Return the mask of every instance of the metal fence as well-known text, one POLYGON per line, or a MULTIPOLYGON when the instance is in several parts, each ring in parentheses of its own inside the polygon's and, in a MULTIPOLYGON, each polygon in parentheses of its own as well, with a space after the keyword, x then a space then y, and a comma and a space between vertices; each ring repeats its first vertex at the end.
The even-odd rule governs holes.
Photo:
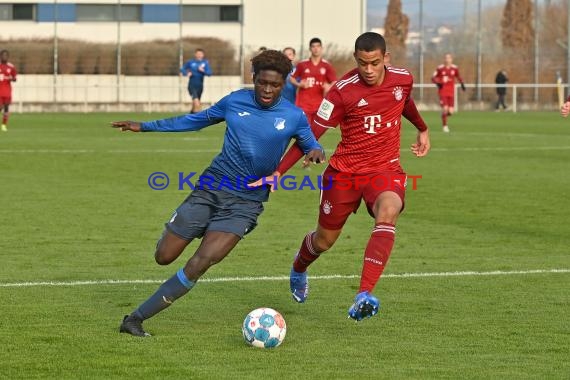
MULTIPOLYGON (((91 112, 95 111, 156 112, 160 111, 177 112, 186 112, 189 108, 191 101, 186 89, 186 78, 175 76, 124 76, 117 82, 114 75, 60 75, 57 82, 53 81, 50 75, 22 75, 14 86, 14 112, 91 112)), ((557 109, 564 98, 564 90, 567 84, 540 84, 518 83, 506 85, 507 93, 508 110, 512 112, 557 109)), ((497 97, 495 84, 466 84, 466 92, 456 87, 456 111, 470 110, 484 111, 495 109, 497 97)), ((238 89, 252 86, 243 83, 241 76, 214 76, 206 80, 202 101, 207 105, 214 103, 227 94, 238 89)), ((439 100, 435 85, 430 84, 414 84, 413 97, 421 110, 439 110, 439 100)))

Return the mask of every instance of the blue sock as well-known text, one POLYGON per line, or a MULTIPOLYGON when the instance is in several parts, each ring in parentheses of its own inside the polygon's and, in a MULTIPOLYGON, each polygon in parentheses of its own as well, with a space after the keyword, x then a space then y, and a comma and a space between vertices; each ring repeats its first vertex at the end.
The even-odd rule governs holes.
POLYGON ((187 278, 182 268, 177 273, 161 285, 158 290, 135 310, 133 314, 143 320, 147 319, 151 317, 170 306, 174 301, 189 292, 189 290, 196 284, 187 278))

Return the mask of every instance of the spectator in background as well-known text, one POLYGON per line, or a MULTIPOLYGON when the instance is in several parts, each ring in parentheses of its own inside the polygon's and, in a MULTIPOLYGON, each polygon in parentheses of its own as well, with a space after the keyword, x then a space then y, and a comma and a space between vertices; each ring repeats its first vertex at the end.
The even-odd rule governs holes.
POLYGON ((296 105, 303 109, 310 123, 311 123, 324 97, 333 84, 336 82, 336 74, 334 69, 331 64, 322 58, 322 41, 318 38, 312 38, 310 41, 310 49, 311 55, 309 59, 301 61, 297 64, 295 72, 290 77, 290 82, 299 89, 296 100, 296 105))
POLYGON ((509 80, 506 71, 503 69, 497 73, 495 80, 496 85, 497 84, 496 90, 498 97, 497 103, 495 108, 497 112, 500 111, 501 105, 504 111, 508 108, 505 103, 506 89, 506 84, 509 80))
POLYGON ((196 113, 201 111, 201 98, 203 90, 204 77, 213 75, 208 61, 205 57, 204 50, 200 48, 196 49, 194 58, 186 62, 180 70, 182 74, 189 78, 188 86, 188 90, 192 100, 192 106, 191 113, 196 113))
POLYGON ((283 53, 291 62, 292 66, 292 70, 289 74, 285 83, 285 85, 282 91, 282 96, 286 99, 290 101, 291 103, 295 104, 296 98, 296 92, 297 90, 295 86, 291 83, 290 78, 292 73, 294 73, 296 68, 295 65, 296 52, 294 48, 290 47, 283 48, 283 53))
POLYGON ((8 62, 9 56, 9 52, 3 49, 0 53, 0 107, 3 113, 2 118, 1 131, 6 132, 9 116, 9 105, 11 104, 12 96, 12 90, 11 83, 16 81, 17 71, 12 63, 8 62))

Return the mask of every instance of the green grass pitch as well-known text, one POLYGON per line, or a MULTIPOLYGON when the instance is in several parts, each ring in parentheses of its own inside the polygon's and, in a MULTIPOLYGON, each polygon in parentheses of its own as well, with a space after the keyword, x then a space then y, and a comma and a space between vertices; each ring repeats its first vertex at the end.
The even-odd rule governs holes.
MULTIPOLYGON (((399 221, 395 247, 387 269, 375 292, 383 304, 378 316, 356 324, 346 315, 358 286, 362 255, 373 223, 363 208, 351 217, 337 245, 310 268, 310 275, 325 277, 311 281, 311 295, 304 305, 295 304, 289 295, 287 278, 294 253, 304 235, 316 225, 318 191, 278 191, 271 196, 256 230, 245 238, 224 262, 212 268, 201 283, 169 309, 144 324, 153 337, 143 340, 117 333, 120 320, 182 265, 197 246, 194 242, 177 262, 164 268, 153 263, 153 247, 171 213, 189 192, 176 189, 176 173, 201 172, 222 146, 223 124, 193 134, 124 134, 108 127, 110 121, 124 119, 147 120, 166 116, 155 114, 12 114, 8 132, 0 134, 0 378, 12 379, 143 378, 240 379, 278 378, 319 379, 380 378, 392 379, 461 378, 481 379, 569 378, 570 296, 570 121, 555 113, 459 113, 450 119, 451 134, 442 134, 438 113, 424 114, 431 128, 432 152, 419 160, 408 151, 416 133, 408 123, 403 125, 402 162, 408 174, 421 175, 417 189, 407 192, 406 208, 399 221), (284 344, 272 351, 247 347, 241 336, 241 324, 248 311, 263 305, 282 312, 289 328, 284 344), (157 170, 171 175, 170 188, 154 192, 147 184, 147 177, 157 170), (467 274, 436 276, 428 274, 469 271, 495 274, 481 275, 467 274), (63 286, 21 284, 60 281, 63 286), (125 280, 125 283, 97 284, 97 280, 125 280), (269 276, 275 279, 244 281, 255 276, 269 276), (236 277, 227 283, 215 279, 236 277)), ((321 139, 330 156, 339 138, 338 131, 331 131, 321 139)), ((290 174, 317 176, 323 168, 314 166, 309 172, 296 167, 290 174)))

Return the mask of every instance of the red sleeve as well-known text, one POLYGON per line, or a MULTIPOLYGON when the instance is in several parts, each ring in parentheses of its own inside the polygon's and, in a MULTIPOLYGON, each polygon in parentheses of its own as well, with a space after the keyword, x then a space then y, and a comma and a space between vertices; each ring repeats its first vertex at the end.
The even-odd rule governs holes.
POLYGON ((431 79, 433 83, 437 84, 442 82, 439 76, 439 71, 436 69, 433 74, 431 79))
POLYGON ((569 102, 570 102, 570 95, 569 95, 566 101, 569 102))
POLYGON ((456 78, 458 79, 459 83, 463 83, 463 80, 460 74, 459 69, 460 68, 456 68, 456 78))
POLYGON ((420 114, 415 104, 415 103, 410 96, 406 101, 402 114, 405 118, 411 122, 419 131, 427 131, 428 127, 423 119, 420 114))
POLYGON ((326 77, 328 82, 331 83, 337 80, 337 78, 335 70, 333 66, 329 64, 328 67, 326 77))
POLYGON ((291 74, 291 78, 292 77, 296 78, 301 76, 302 71, 300 71, 301 67, 302 67, 302 63, 299 62, 296 66, 293 74, 291 74))
MULTIPOLYGON (((293 144, 289 149, 283 157, 276 171, 283 175, 304 155, 297 143, 293 144)), ((314 123, 311 125, 311 129, 317 140, 327 131, 327 128, 322 127, 314 123)))

